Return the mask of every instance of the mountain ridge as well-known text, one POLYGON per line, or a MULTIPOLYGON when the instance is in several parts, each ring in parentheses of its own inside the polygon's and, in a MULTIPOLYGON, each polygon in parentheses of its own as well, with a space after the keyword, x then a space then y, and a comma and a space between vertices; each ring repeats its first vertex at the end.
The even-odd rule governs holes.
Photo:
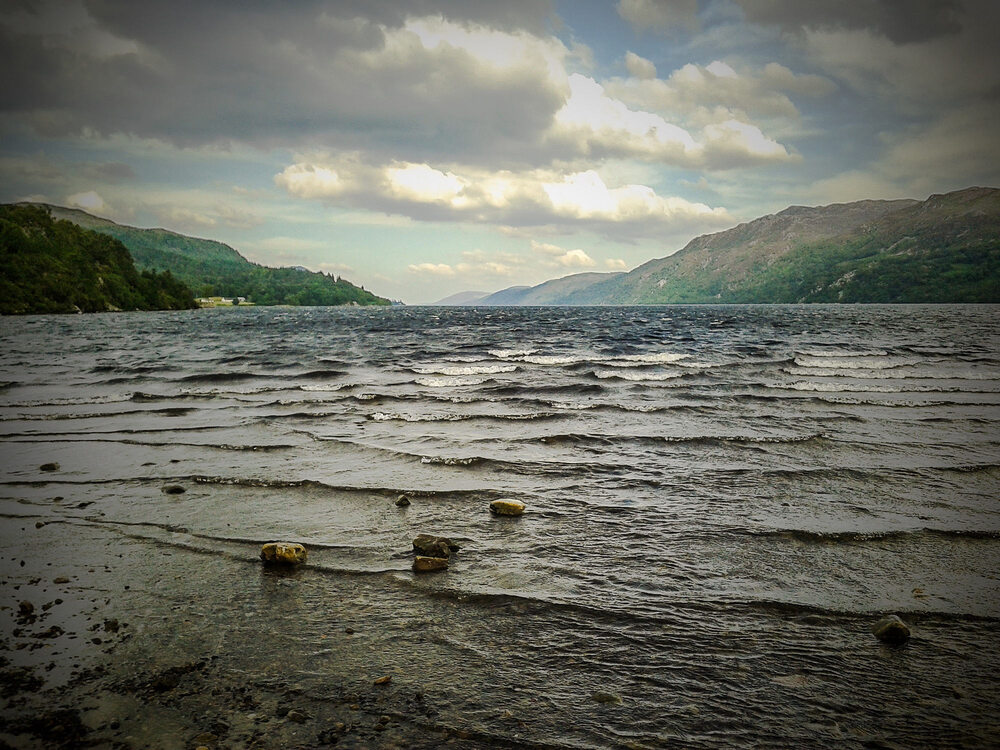
POLYGON ((137 228, 92 215, 86 211, 43 203, 17 205, 34 205, 44 207, 57 219, 64 219, 84 228, 113 237, 126 245, 139 270, 170 270, 173 276, 189 286, 197 296, 244 297, 257 304, 326 305, 354 304, 387 306, 391 304, 390 300, 378 296, 340 277, 306 270, 265 266, 250 261, 229 245, 216 240, 193 237, 162 228, 137 228))
MULTIPOLYGON (((630 271, 579 285, 556 304, 579 305, 707 303, 873 302, 1000 302, 1000 189, 973 187, 931 196, 925 200, 866 200, 813 207, 795 205, 719 232, 696 237, 672 255, 650 260, 630 271)), ((537 290, 572 277, 564 277, 506 295, 508 299, 530 300, 537 290)), ((505 299, 504 289, 477 304, 490 304, 489 299, 505 299)), ((506 304, 533 304, 514 301, 506 304)))

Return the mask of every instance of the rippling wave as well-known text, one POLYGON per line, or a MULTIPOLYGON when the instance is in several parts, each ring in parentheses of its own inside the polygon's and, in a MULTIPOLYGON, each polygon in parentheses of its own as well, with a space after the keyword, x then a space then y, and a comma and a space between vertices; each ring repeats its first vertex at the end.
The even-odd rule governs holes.
MULTIPOLYGON (((127 557, 90 570, 130 576, 127 603, 145 623, 130 649, 182 607, 198 602, 191 630, 241 642, 229 657, 233 673, 259 676, 280 642, 280 666, 320 706, 330 673, 340 669, 371 685, 368 671, 395 675, 386 697, 418 675, 425 708, 441 711, 440 725, 470 727, 471 746, 597 747, 860 746, 886 740, 882 746, 985 746, 985 724, 964 739, 942 694, 962 681, 964 720, 996 699, 1000 545, 1000 337, 998 308, 858 306, 687 306, 636 308, 548 308, 236 309, 231 311, 0 319, 0 448, 3 452, 0 506, 11 546, 61 529, 79 555, 108 547, 127 557), (444 535, 462 544, 445 572, 421 577, 410 570, 414 535, 444 535), (300 540, 310 549, 309 565, 286 575, 259 572, 259 545, 279 539, 300 540), (882 648, 867 630, 872 621, 890 611, 909 619, 914 637, 902 651, 882 648), (527 504, 521 518, 496 517, 488 504, 503 497, 527 504), (462 680, 445 679, 461 663, 462 680)), ((162 635, 171 645, 190 635, 180 629, 162 635)))

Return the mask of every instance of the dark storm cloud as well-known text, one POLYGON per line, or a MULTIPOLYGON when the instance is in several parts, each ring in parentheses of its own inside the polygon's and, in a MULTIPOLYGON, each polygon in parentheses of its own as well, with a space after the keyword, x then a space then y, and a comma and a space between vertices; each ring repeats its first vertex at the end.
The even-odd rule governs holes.
POLYGON ((961 29, 965 5, 959 0, 839 0, 835 2, 804 2, 800 0, 735 0, 743 9, 748 20, 757 23, 777 25, 787 30, 814 28, 870 29, 897 43, 918 42, 957 32, 961 29))
MULTIPOLYGON (((416 157, 447 149, 453 154, 512 154, 537 139, 563 101, 563 94, 530 61, 496 70, 464 50, 446 46, 426 50, 413 35, 401 35, 398 27, 408 18, 425 14, 458 23, 482 23, 510 30, 540 30, 552 16, 547 2, 483 3, 454 2, 311 2, 278 6, 273 3, 127 2, 96 0, 87 4, 89 20, 106 39, 83 49, 67 34, 50 33, 0 18, 0 52, 12 72, 0 98, 2 111, 26 117, 38 132, 57 137, 87 130, 154 137, 183 146, 244 140, 262 145, 322 145, 377 150, 382 143, 409 147, 416 157)), ((42 16, 47 6, 31 9, 42 16)))

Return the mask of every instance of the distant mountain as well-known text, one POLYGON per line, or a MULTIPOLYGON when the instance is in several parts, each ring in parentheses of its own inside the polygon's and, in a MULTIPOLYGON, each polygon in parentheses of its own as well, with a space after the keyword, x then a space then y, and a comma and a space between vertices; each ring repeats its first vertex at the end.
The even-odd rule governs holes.
POLYGON ((466 291, 451 295, 431 304, 434 306, 461 306, 474 305, 480 300, 488 296, 489 292, 479 291, 466 291))
POLYGON ((0 205, 0 314, 89 312, 132 310, 186 309, 197 307, 190 289, 168 272, 138 271, 127 248, 116 239, 81 227, 67 221, 55 220, 44 207, 28 205, 0 205))
POLYGON ((162 229, 142 229, 120 224, 74 209, 45 205, 53 216, 116 238, 126 246, 140 269, 166 270, 191 287, 197 296, 245 297, 258 305, 288 304, 293 305, 389 305, 390 301, 375 295, 343 279, 299 267, 275 268, 252 263, 231 247, 217 241, 195 238, 162 229))
POLYGON ((523 305, 532 306, 555 305, 572 305, 576 295, 599 283, 609 281, 623 275, 621 272, 605 273, 585 272, 548 281, 533 287, 516 286, 497 292, 482 299, 476 304, 487 305, 523 305))
MULTIPOLYGON (((698 237, 674 255, 650 261, 625 274, 599 275, 590 285, 573 276, 517 291, 494 304, 556 304, 579 305, 692 303, 913 302, 1000 302, 1000 189, 970 188, 925 200, 865 201, 810 208, 795 206, 718 233, 698 237), (547 290, 561 286, 567 293, 549 296, 547 290), (560 301, 535 302, 538 298, 556 299, 560 301)), ((491 304, 489 296, 479 304, 491 304)))

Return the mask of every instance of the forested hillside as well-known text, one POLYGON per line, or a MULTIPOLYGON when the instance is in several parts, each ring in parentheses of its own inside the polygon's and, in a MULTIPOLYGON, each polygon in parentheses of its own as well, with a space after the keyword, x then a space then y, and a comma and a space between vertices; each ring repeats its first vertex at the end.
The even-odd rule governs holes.
POLYGON ((68 221, 55 220, 44 207, 27 205, 0 205, 0 314, 87 312, 130 310, 186 309, 196 307, 191 290, 169 272, 138 271, 127 248, 114 238, 84 229, 68 221))
POLYGON ((334 275, 293 268, 275 268, 252 263, 231 247, 217 241, 190 237, 162 229, 142 229, 119 224, 77 210, 52 206, 53 214, 118 239, 126 246, 140 269, 170 270, 174 276, 189 285, 197 296, 245 297, 250 301, 260 305, 286 304, 291 305, 390 305, 389 301, 334 275))

